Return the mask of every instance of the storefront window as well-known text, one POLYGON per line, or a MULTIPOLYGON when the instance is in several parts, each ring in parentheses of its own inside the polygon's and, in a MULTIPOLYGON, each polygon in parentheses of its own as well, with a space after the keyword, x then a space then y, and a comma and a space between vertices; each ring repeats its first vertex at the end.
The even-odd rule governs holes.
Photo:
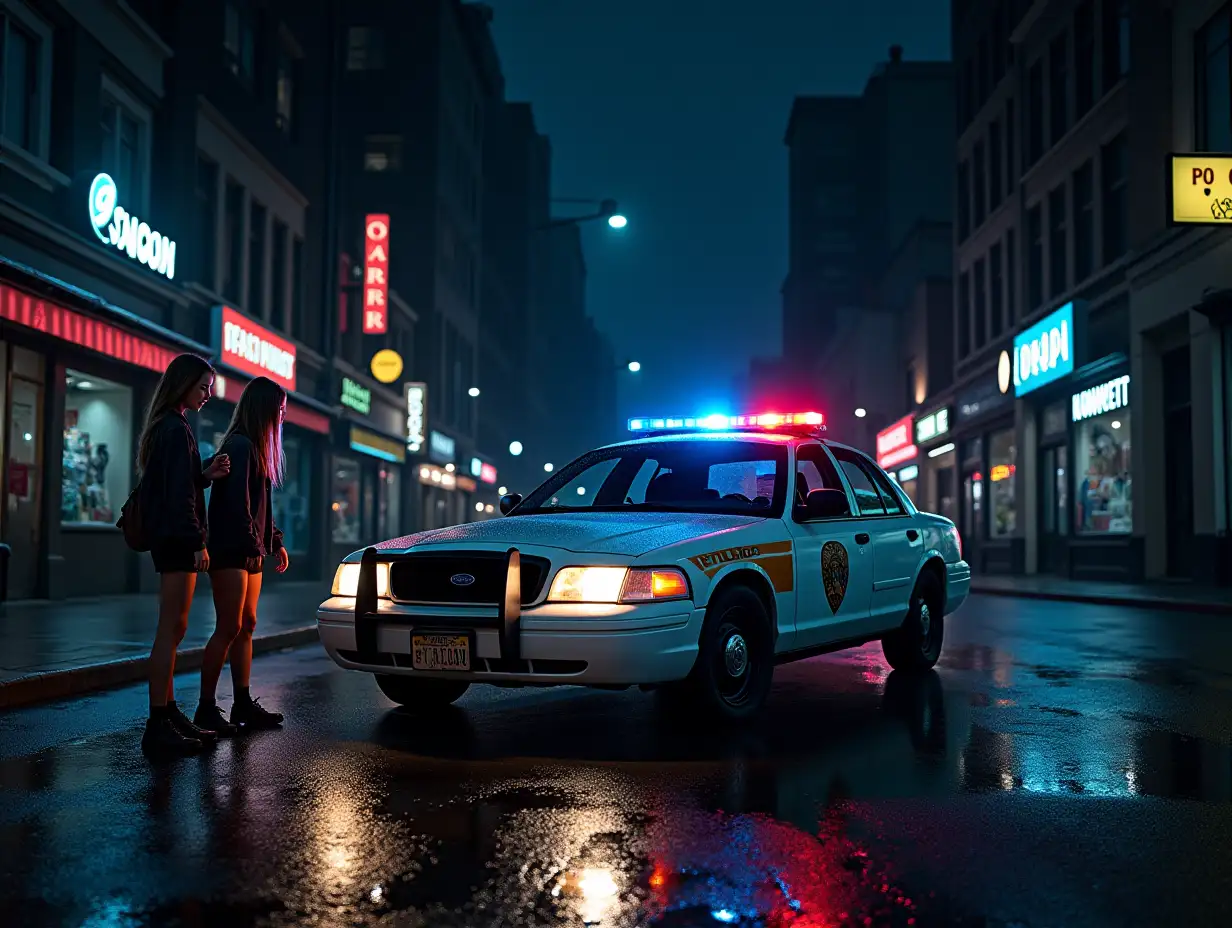
POLYGON ((357 460, 334 456, 331 485, 332 539, 335 544, 359 545, 362 517, 360 507, 360 467, 357 460))
POLYGON ((283 444, 286 462, 285 478, 282 486, 274 491, 272 498, 275 524, 283 531, 283 544, 290 553, 305 553, 309 550, 310 534, 308 519, 312 479, 311 452, 298 437, 284 435, 283 444))
POLYGON ((1075 424, 1075 472, 1077 479, 1075 499, 1075 524, 1077 532, 1091 534, 1131 533, 1132 529, 1132 493, 1130 473, 1130 420, 1127 410, 1122 409, 1075 424))
POLYGON ((1016 474, 1016 451, 1014 434, 1011 429, 991 434, 989 440, 990 538, 1004 538, 1014 535, 1016 527, 1016 503, 1015 496, 1016 474))
POLYGON ((102 523, 113 524, 132 487, 133 395, 131 388, 74 370, 67 370, 66 375, 66 392, 60 511, 62 524, 102 523))
POLYGON ((378 498, 377 503, 378 537, 382 539, 398 537, 402 534, 400 518, 400 472, 395 466, 382 466, 378 472, 378 498))

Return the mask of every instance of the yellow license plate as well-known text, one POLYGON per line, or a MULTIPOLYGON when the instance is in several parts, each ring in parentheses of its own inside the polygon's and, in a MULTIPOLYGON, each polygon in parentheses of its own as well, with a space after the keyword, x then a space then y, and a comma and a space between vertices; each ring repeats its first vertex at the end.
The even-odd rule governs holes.
POLYGON ((470 639, 465 635, 412 635, 412 665, 414 670, 435 671, 471 671, 470 639))

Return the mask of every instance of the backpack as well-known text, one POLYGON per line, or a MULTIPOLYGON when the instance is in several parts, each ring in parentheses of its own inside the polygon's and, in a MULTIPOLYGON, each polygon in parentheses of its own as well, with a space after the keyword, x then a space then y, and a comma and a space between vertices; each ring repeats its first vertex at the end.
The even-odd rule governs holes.
POLYGON ((137 485, 131 492, 128 498, 121 508, 121 515, 116 524, 123 533, 125 542, 130 549, 137 552, 144 552, 149 551, 151 546, 142 510, 142 484, 139 480, 137 485))

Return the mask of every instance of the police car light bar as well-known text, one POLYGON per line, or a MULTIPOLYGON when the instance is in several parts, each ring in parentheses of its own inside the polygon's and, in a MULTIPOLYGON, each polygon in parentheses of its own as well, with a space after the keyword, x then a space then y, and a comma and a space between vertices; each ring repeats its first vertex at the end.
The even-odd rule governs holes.
POLYGON ((628 422, 628 429, 633 432, 647 432, 683 430, 716 431, 748 429, 770 429, 794 427, 824 428, 824 416, 818 412, 787 413, 768 413, 734 416, 714 415, 703 417, 632 418, 628 422))

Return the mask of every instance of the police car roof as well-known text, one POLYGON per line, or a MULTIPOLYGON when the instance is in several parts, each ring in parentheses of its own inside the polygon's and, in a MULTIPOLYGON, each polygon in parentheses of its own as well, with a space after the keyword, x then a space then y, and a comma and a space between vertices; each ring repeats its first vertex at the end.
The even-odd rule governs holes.
POLYGON ((833 447, 849 447, 840 443, 816 435, 787 430, 780 431, 761 429, 751 430, 662 432, 610 444, 603 448, 633 447, 650 444, 696 442, 737 441, 781 445, 797 445, 816 442, 820 442, 833 447))

